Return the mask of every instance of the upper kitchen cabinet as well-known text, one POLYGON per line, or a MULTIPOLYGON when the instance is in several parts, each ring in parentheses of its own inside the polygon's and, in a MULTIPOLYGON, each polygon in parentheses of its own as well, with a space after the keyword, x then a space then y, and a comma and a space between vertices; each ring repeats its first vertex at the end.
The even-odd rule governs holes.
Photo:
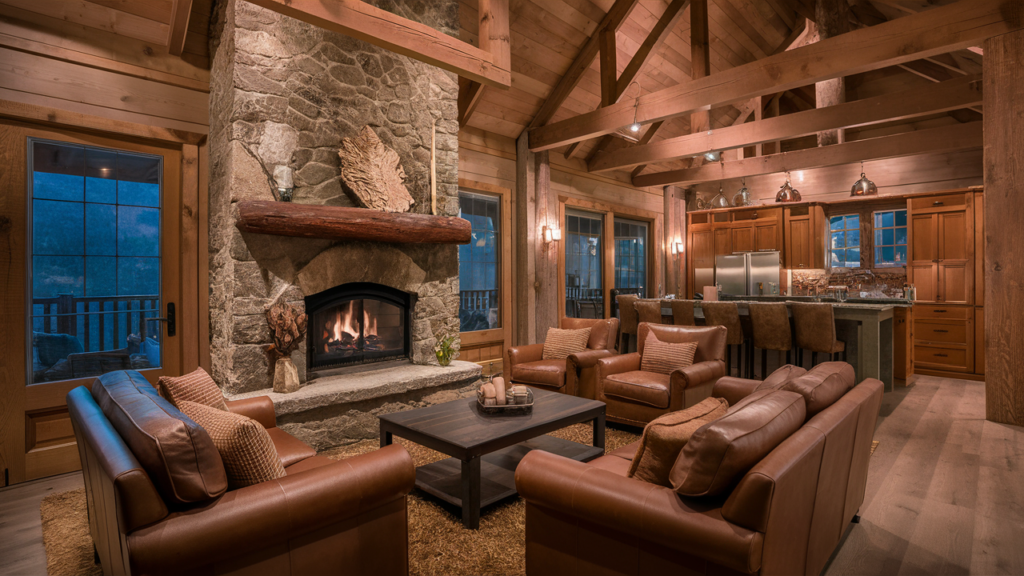
POLYGON ((798 270, 803 269, 823 269, 825 265, 825 220, 823 207, 819 205, 802 205, 785 208, 784 228, 785 245, 784 256, 785 268, 798 270))
POLYGON ((918 301, 951 304, 974 304, 975 250, 975 238, 973 204, 974 192, 915 197, 908 201, 910 212, 908 281, 916 286, 918 301))

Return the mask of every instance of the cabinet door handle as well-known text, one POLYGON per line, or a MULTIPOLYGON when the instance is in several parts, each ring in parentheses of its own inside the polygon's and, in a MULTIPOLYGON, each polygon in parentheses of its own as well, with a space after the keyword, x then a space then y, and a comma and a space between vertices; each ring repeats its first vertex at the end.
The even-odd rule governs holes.
POLYGON ((932 330, 936 333, 946 333, 950 332, 948 330, 940 329, 934 329, 936 330, 932 330))
POLYGON ((933 206, 942 206, 945 204, 941 201, 934 201, 933 204, 933 206))
POLYGON ((946 354, 939 354, 937 353, 933 355, 936 357, 947 358, 948 358, 948 355, 946 354))
POLYGON ((934 310, 934 313, 947 313, 947 310, 934 310))

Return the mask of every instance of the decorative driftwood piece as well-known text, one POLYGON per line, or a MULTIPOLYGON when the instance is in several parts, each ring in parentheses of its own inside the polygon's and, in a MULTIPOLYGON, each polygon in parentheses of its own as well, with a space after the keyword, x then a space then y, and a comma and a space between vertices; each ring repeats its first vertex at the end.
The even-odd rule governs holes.
POLYGON ((288 358, 305 336, 307 321, 307 314, 299 312, 296 308, 285 302, 277 302, 266 309, 265 313, 272 335, 273 347, 277 354, 288 358))
POLYGON ((356 137, 343 139, 339 155, 341 162, 341 178, 354 194, 358 203, 366 208, 388 212, 407 212, 415 202, 404 185, 405 174, 398 155, 394 150, 384 145, 376 134, 369 126, 365 126, 356 137))
POLYGON ((235 226, 243 232, 307 238, 352 240, 397 243, 468 244, 471 239, 471 223, 461 218, 408 213, 395 214, 360 208, 339 207, 265 201, 243 201, 238 203, 238 220, 235 226))

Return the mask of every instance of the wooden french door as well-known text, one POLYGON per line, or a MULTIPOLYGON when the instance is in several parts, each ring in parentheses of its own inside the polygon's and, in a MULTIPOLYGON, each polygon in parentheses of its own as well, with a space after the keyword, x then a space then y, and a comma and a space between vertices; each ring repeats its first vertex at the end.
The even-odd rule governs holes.
POLYGON ((137 369, 153 383, 164 374, 180 374, 182 358, 180 321, 173 329, 169 320, 180 302, 181 231, 181 150, 127 140, 0 120, 0 336, 0 465, 7 485, 79 469, 80 463, 65 399, 70 389, 91 383, 97 375, 117 369, 137 369))

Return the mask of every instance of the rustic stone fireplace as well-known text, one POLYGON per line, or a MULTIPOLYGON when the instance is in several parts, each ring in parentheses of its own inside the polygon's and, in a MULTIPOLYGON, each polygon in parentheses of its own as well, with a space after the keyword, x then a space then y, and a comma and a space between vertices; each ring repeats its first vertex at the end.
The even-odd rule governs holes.
MULTIPOLYGON (((338 150, 343 139, 355 137, 366 126, 399 157, 413 205, 409 212, 442 216, 458 216, 458 85, 456 75, 372 45, 285 17, 241 0, 217 2, 211 78, 210 191, 210 302, 212 376, 231 398, 269 394, 274 401, 280 426, 318 448, 377 437, 376 414, 451 399, 469 390, 479 377, 479 366, 459 361, 447 368, 438 367, 433 348, 439 339, 459 330, 458 252, 455 245, 380 242, 285 237, 239 231, 239 202, 280 200, 274 173, 284 167, 294 174, 293 203, 344 208, 356 205, 340 177, 338 150), (264 311, 273 303, 283 301, 308 314, 307 338, 291 355, 303 387, 293 394, 274 394, 270 333, 264 311), (432 149, 436 168, 436 200, 431 199, 430 172, 432 149)), ((370 2, 453 35, 458 31, 458 0, 370 2)))

